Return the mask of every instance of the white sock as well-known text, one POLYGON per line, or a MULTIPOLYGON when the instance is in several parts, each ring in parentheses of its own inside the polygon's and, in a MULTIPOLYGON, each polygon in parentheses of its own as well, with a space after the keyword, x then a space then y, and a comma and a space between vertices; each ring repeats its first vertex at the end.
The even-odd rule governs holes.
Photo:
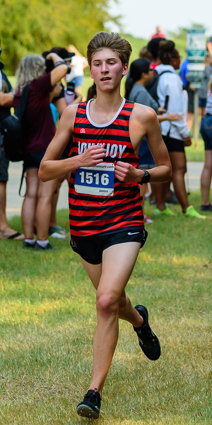
POLYGON ((29 243, 30 245, 34 245, 35 243, 35 239, 25 239, 25 242, 29 243))
POLYGON ((48 239, 46 240, 37 240, 38 245, 39 245, 43 248, 45 248, 48 244, 49 243, 48 239))

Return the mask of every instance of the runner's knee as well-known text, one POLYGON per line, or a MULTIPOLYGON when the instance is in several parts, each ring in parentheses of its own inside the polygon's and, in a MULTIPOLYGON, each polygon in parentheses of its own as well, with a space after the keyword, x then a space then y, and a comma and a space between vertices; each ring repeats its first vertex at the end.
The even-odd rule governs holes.
POLYGON ((97 311, 105 315, 109 315, 118 313, 119 305, 119 301, 115 295, 116 294, 110 294, 110 293, 98 295, 98 292, 97 294, 96 301, 96 305, 97 311))

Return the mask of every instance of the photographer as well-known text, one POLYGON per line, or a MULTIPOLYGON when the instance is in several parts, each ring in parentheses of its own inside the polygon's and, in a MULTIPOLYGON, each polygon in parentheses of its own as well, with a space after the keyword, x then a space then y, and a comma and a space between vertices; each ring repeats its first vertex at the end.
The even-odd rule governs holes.
POLYGON ((38 177, 38 169, 47 147, 55 133, 55 128, 50 107, 49 98, 51 92, 53 88, 66 74, 69 69, 67 65, 60 56, 55 53, 49 53, 46 59, 52 61, 54 66, 51 72, 46 73, 45 66, 45 61, 43 57, 38 55, 29 55, 22 59, 17 74, 17 84, 14 90, 14 98, 13 105, 16 110, 24 88, 26 84, 30 83, 28 97, 25 111, 23 117, 23 134, 25 146, 25 151, 24 166, 26 173, 26 193, 22 207, 22 221, 25 237, 23 248, 34 248, 40 250, 53 249, 48 240, 48 235, 51 213, 51 204, 52 198, 57 186, 57 180, 45 183, 41 182, 38 177), (34 228, 36 222, 37 242, 35 241, 34 228))
MULTIPOLYGON (((65 87, 60 80, 54 88, 50 95, 50 99, 53 116, 56 112, 56 120, 61 116, 63 112, 67 105, 73 104, 77 104, 83 100, 81 94, 75 91, 75 85, 73 82, 67 83, 67 87, 65 87)), ((56 215, 57 204, 61 185, 65 179, 69 182, 69 174, 59 179, 58 180, 57 188, 52 198, 52 207, 50 223, 49 232, 49 236, 57 238, 64 238, 68 235, 65 229, 58 225, 56 215)), ((48 54, 52 52, 58 54, 66 63, 69 67, 71 64, 72 58, 76 53, 68 52, 65 48, 59 47, 54 47, 48 52, 44 52, 43 55, 46 58, 48 54)), ((71 147, 71 139, 62 155, 63 159, 67 157, 70 151, 71 147)), ((52 61, 46 59, 46 66, 47 70, 51 71, 53 65, 52 61)), ((67 79, 67 75, 70 73, 67 73, 65 79, 67 79)))
MULTIPOLYGON (((1 130, 0 131, 0 239, 6 239, 19 240, 24 238, 24 236, 9 227, 6 216, 6 187, 8 179, 8 173, 9 161, 5 155, 1 133, 1 130)), ((4 119, 10 115, 10 108, 12 105, 12 87, 4 72, 1 70, 5 67, 1 61, 0 64, 0 129, 1 129, 1 123, 4 119)), ((1 46, 0 48, 0 55, 1 53, 1 46)))

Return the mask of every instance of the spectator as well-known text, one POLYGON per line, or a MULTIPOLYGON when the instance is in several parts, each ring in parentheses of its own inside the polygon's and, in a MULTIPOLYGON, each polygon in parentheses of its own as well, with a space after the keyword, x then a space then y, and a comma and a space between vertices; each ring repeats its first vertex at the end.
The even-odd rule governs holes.
MULTIPOLYGON (((165 121, 161 123, 161 127, 163 138, 168 150, 172 166, 172 179, 176 195, 182 208, 183 215, 186 217, 190 216, 201 219, 206 218, 196 211, 193 206, 189 205, 185 184, 184 176, 186 172, 186 159, 184 147, 191 145, 190 132, 184 119, 182 121, 170 122, 165 121)), ((169 95, 168 111, 169 113, 175 111, 182 115, 184 106, 183 107, 182 81, 175 71, 180 65, 180 56, 178 51, 175 47, 174 41, 162 41, 160 44, 159 57, 160 55, 161 64, 156 67, 156 70, 159 74, 166 70, 171 72, 167 72, 160 76, 157 89, 157 93, 160 105, 164 105, 166 95, 169 95)), ((157 189, 157 198, 158 204, 153 213, 155 215, 165 214, 165 210, 160 206, 164 201, 163 186, 160 184, 157 189)))
MULTIPOLYGON (((57 84, 61 86, 60 94, 54 94, 55 90, 53 91, 51 103, 51 108, 56 107, 58 114, 58 118, 60 118, 64 110, 68 104, 75 104, 79 103, 82 99, 81 94, 74 89, 73 91, 73 95, 69 97, 68 87, 64 87, 61 81, 57 84)), ((49 235, 52 237, 61 239, 65 238, 68 234, 65 229, 58 224, 57 221, 56 213, 59 195, 60 188, 62 184, 65 179, 69 182, 69 174, 58 179, 57 188, 54 193, 52 199, 52 206, 50 222, 49 231, 49 235)), ((67 49, 60 47, 53 47, 49 53, 53 52, 57 54, 65 61, 67 65, 71 65, 72 58, 76 54, 73 52, 68 52, 67 49)), ((71 140, 62 156, 64 158, 68 156, 71 146, 71 140)), ((66 74, 65 79, 67 78, 68 74, 66 74)))
POLYGON ((159 53, 159 45, 161 40, 162 42, 163 38, 159 37, 150 40, 147 45, 147 49, 150 53, 152 56, 151 65, 152 69, 155 69, 157 65, 158 65, 162 62, 160 62, 159 53))
POLYGON ((205 117, 202 119, 201 126, 200 130, 204 141, 205 147, 205 160, 203 169, 201 177, 201 187, 202 201, 201 210, 206 211, 212 211, 212 206, 210 202, 210 190, 212 175, 212 78, 209 83, 209 89, 208 93, 205 113, 206 113, 205 117))
POLYGON ((190 84, 188 73, 188 65, 189 61, 187 57, 182 63, 181 67, 180 68, 179 74, 182 80, 183 84, 183 89, 187 91, 188 95, 188 99, 187 116, 187 125, 189 129, 190 130, 191 130, 193 121, 194 111, 194 99, 195 91, 196 89, 191 87, 190 84))
POLYGON ((145 47, 141 48, 139 52, 139 57, 141 58, 145 58, 150 60, 150 62, 153 62, 153 58, 151 53, 148 49, 146 45, 145 47))
MULTIPOLYGON (((182 116, 174 112, 170 114, 159 115, 166 112, 163 107, 158 108, 158 104, 152 97, 144 87, 153 79, 153 71, 151 68, 151 64, 149 60, 144 58, 140 58, 132 62, 130 68, 130 75, 127 80, 126 85, 126 92, 125 97, 130 100, 150 107, 158 114, 158 118, 159 122, 166 120, 170 121, 174 121, 181 120, 182 116)), ((139 150, 139 168, 145 168, 150 169, 155 167, 155 163, 148 146, 146 138, 144 137, 140 145, 139 150)), ((142 185, 140 189, 141 196, 144 198, 146 187, 145 185, 142 185)), ((163 206, 166 214, 173 215, 172 211, 167 207, 165 207, 165 202, 163 206)), ((145 222, 150 224, 150 218, 144 215, 145 222)), ((152 185, 153 191, 154 189, 154 185, 152 185)))
MULTIPOLYGON (((6 216, 6 187, 8 179, 8 174, 9 160, 6 158, 3 146, 3 140, 0 131, 0 239, 8 239, 17 240, 24 239, 24 235, 10 228, 6 216)), ((4 72, 2 71, 3 67, 3 63, 0 62, 0 125, 3 120, 10 115, 10 108, 12 105, 12 87, 4 72)), ((1 54, 1 47, 0 52, 1 54)))
POLYGON ((207 43, 207 48, 210 54, 212 55, 212 38, 211 36, 207 43))
POLYGON ((156 33, 152 35, 151 39, 157 38, 161 38, 165 39, 166 37, 164 33, 162 33, 161 28, 162 27, 158 26, 156 28, 156 33))
POLYGON ((25 149, 24 168, 26 171, 26 193, 22 207, 22 221, 25 237, 23 248, 30 248, 35 247, 36 250, 42 250, 53 249, 48 240, 48 235, 51 213, 51 205, 52 197, 57 185, 57 180, 45 183, 41 182, 38 177, 38 171, 41 160, 47 147, 55 133, 55 127, 50 107, 49 98, 50 93, 54 85, 62 79, 66 74, 68 69, 66 63, 55 53, 51 53, 46 57, 53 61, 54 69, 49 73, 45 73, 45 61, 43 57, 38 55, 29 55, 22 59, 17 74, 17 84, 14 91, 15 96, 13 103, 15 109, 17 108, 25 85, 30 82, 29 91, 26 108, 23 118, 23 135, 25 143, 25 149), (35 242, 34 227, 35 222, 37 233, 37 242, 35 242))
POLYGON ((209 82, 212 77, 212 55, 208 52, 206 52, 205 60, 204 61, 205 67, 204 71, 204 75, 201 86, 198 90, 199 100, 199 106, 201 109, 201 117, 203 118, 205 115, 206 99, 207 101, 208 86, 209 82))
POLYGON ((84 77, 84 70, 88 65, 87 59, 77 50, 75 46, 71 45, 68 46, 68 51, 72 53, 76 53, 72 60, 71 65, 72 69, 71 73, 67 76, 67 82, 73 81, 75 83, 75 87, 77 92, 81 93, 82 85, 84 77))

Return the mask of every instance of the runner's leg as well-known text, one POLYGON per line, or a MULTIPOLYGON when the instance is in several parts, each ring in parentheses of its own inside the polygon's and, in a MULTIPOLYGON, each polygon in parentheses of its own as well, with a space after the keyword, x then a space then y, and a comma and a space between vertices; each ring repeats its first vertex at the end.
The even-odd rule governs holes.
MULTIPOLYGON (((124 289, 132 272, 140 247, 140 243, 136 242, 132 242, 122 244, 114 245, 106 249, 103 253, 102 271, 97 291, 96 301, 97 313, 97 325, 94 339, 93 360, 93 377, 89 389, 97 388, 101 396, 104 383, 107 376, 116 346, 118 338, 119 303, 122 302, 122 315, 136 327, 142 326, 143 320, 139 314, 126 299, 124 289)), ((95 270, 94 275, 97 269, 95 265, 95 270)))

